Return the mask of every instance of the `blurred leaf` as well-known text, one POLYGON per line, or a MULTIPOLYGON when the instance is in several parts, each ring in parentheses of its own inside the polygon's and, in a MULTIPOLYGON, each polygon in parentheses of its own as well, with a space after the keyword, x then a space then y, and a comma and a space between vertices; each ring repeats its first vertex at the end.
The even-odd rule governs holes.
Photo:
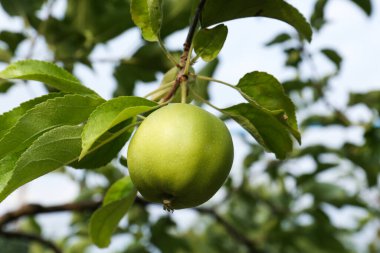
POLYGON ((236 87, 246 95, 245 97, 251 104, 258 105, 272 112, 279 111, 283 111, 286 113, 280 116, 282 117, 279 121, 289 128, 289 130, 299 143, 301 143, 301 137, 298 131, 298 127, 295 112, 295 107, 293 103, 287 95, 286 95, 282 86, 273 76, 266 73, 262 72, 255 71, 247 74, 242 78, 240 79, 238 84, 236 87))
POLYGON ((193 6, 196 1, 192 0, 180 0, 182 1, 174 0, 163 0, 163 22, 160 34, 162 38, 166 37, 174 32, 182 29, 188 26, 190 22, 193 6))
POLYGON ((194 44, 194 49, 197 55, 201 57, 204 61, 209 62, 215 59, 221 50, 227 37, 228 31, 228 27, 222 24, 209 29, 205 28, 198 31, 194 39, 193 46, 194 44))
POLYGON ((87 38, 85 34, 73 25, 69 19, 65 19, 61 20, 50 16, 47 20, 34 20, 32 24, 36 30, 43 28, 42 32, 50 50, 54 53, 54 58, 55 60, 64 62, 66 68, 73 68, 73 64, 76 62, 80 62, 84 63, 88 65, 89 63, 87 59, 93 48, 94 44, 91 38, 87 38))
POLYGON ((310 22, 313 28, 317 29, 315 30, 319 30, 326 24, 325 13, 325 9, 327 5, 328 1, 329 0, 318 0, 315 2, 314 9, 312 15, 310 19, 310 22))
POLYGON ((302 127, 315 127, 313 126, 321 127, 325 126, 336 125, 349 126, 349 123, 341 119, 342 118, 338 115, 334 113, 334 115, 328 116, 316 115, 312 115, 309 117, 303 120, 303 121, 301 124, 302 127))
MULTIPOLYGON (((1 79, 0 80, 0 93, 5 93, 15 84, 12 82, 1 79)), ((1 130, 1 126, 0 124, 0 128, 1 130)))
POLYGON ((97 107, 95 111, 91 114, 84 128, 82 135, 82 151, 80 157, 80 159, 84 157, 98 138, 102 135, 107 131, 118 124, 126 120, 153 109, 157 105, 156 103, 143 98, 137 97, 118 97, 108 101, 97 107))
POLYGON ((180 237, 171 234, 170 229, 175 227, 176 223, 169 217, 162 217, 152 226, 151 231, 152 235, 151 236, 151 242, 159 249, 163 252, 168 253, 175 253, 180 251, 185 252, 191 252, 190 247, 184 239, 180 237))
POLYGON ((298 68, 300 63, 302 62, 302 53, 303 49, 297 48, 289 48, 285 50, 285 52, 287 55, 287 59, 285 65, 293 67, 298 68))
POLYGON ((306 20, 298 10, 283 0, 268 0, 264 1, 258 0, 252 0, 248 1, 244 0, 237 0, 233 1, 227 0, 210 0, 206 2, 201 18, 202 27, 207 27, 219 23, 231 20, 248 17, 266 17, 281 20, 291 25, 304 37, 309 41, 311 41, 312 33, 311 27, 306 20))
POLYGON ((321 50, 321 52, 336 66, 337 70, 340 70, 342 61, 342 57, 334 50, 332 49, 326 48, 321 50))
POLYGON ((107 192, 105 197, 103 203, 102 207, 95 211, 91 218, 89 226, 89 233, 93 241, 97 246, 102 248, 107 247, 110 243, 112 235, 118 224, 122 218, 127 212, 131 205, 132 205, 137 193, 137 191, 129 177, 124 177, 118 181, 113 184, 107 192))
POLYGON ((144 39, 151 42, 158 41, 160 36, 160 31, 162 20, 162 0, 131 0, 131 13, 133 22, 141 29, 144 39))
POLYGON ((0 236, 0 247, 4 253, 30 253, 29 250, 29 245, 30 245, 29 241, 12 238, 8 238, 0 236))
POLYGON ((109 0, 105 1, 99 0, 83 0, 79 1, 75 0, 69 0, 65 18, 70 21, 70 24, 87 37, 88 43, 105 42, 121 34, 133 26, 130 14, 130 4, 128 0, 109 0))
POLYGON ((283 160, 292 149, 293 145, 292 139, 290 137, 287 129, 271 112, 264 110, 259 107, 249 104, 242 103, 222 110, 222 112, 226 114, 237 122, 253 136, 259 144, 263 146, 267 151, 275 153, 276 157, 283 160))
POLYGON ((4 42, 8 45, 8 48, 12 54, 14 54, 18 46, 22 41, 26 39, 26 36, 22 33, 7 31, 1 31, 0 34, 0 40, 4 42))
POLYGON ((41 8, 44 3, 47 0, 0 0, 0 2, 2 6, 7 13, 12 16, 20 16, 22 17, 28 14, 32 14, 41 8))
POLYGON ((369 91, 371 92, 363 93, 351 93, 350 96, 349 101, 349 105, 353 105, 360 104, 360 103, 364 104, 370 108, 375 109, 380 113, 380 91, 369 91))
POLYGON ((55 127, 63 125, 76 125, 85 121, 93 110, 104 101, 102 99, 79 95, 67 95, 63 97, 57 97, 38 104, 32 109, 28 110, 4 136, 0 141, 0 158, 4 157, 7 153, 15 152, 23 149, 27 147, 39 136, 43 133, 55 127))
POLYGON ((277 44, 283 43, 290 40, 291 38, 291 36, 287 33, 281 33, 279 34, 271 40, 264 45, 267 46, 271 46, 277 44))
POLYGON ((348 194, 347 193, 344 189, 339 186, 329 183, 325 183, 313 181, 309 181, 309 182, 302 185, 302 189, 303 188, 305 192, 311 193, 314 197, 315 201, 319 203, 322 202, 326 202, 334 205, 335 203, 339 204, 343 202, 348 198, 348 194))
POLYGON ((371 0, 351 0, 351 2, 353 2, 355 4, 360 8, 369 16, 371 16, 372 12, 372 4, 371 0))
POLYGON ((4 62, 7 63, 11 61, 12 57, 11 51, 10 53, 8 50, 2 49, 0 47, 0 62, 4 62))
POLYGON ((32 60, 23 60, 10 64, 7 68, 0 72, 0 78, 7 79, 15 79, 30 80, 39 81, 51 86, 63 92, 69 93, 73 93, 93 95, 97 95, 95 92, 86 87, 81 84, 79 80, 63 69, 51 63, 42 61, 32 60))
POLYGON ((371 187, 376 186, 378 183, 379 173, 380 155, 380 129, 375 127, 374 127, 367 130, 364 135, 365 141, 364 145, 360 146, 355 145, 347 143, 343 146, 343 150, 346 158, 350 160, 355 164, 363 168, 364 172, 365 172, 368 184, 371 187))
POLYGON ((125 61, 121 61, 119 65, 115 68, 114 73, 114 77, 116 78, 118 85, 114 95, 117 96, 129 96, 133 95, 133 94, 137 81, 147 82, 151 82, 156 80, 156 72, 165 72, 173 67, 171 63, 162 52, 158 45, 154 44, 145 44, 129 59, 125 61))

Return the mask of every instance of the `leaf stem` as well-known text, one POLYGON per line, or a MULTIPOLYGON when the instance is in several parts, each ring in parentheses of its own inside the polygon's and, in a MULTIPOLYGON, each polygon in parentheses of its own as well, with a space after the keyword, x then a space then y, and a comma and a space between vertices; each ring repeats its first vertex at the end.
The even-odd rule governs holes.
POLYGON ((164 84, 159 87, 153 91, 145 95, 144 98, 147 98, 153 95, 154 95, 160 91, 165 90, 167 89, 175 83, 175 81, 170 81, 172 82, 166 83, 164 84))
POLYGON ((209 77, 200 75, 194 75, 195 77, 200 79, 202 80, 214 82, 219 83, 234 89, 240 92, 240 90, 235 86, 229 83, 219 80, 209 77))
POLYGON ((222 112, 222 109, 217 107, 216 106, 212 104, 197 93, 190 87, 189 89, 191 94, 196 98, 209 106, 218 111, 222 112))
POLYGON ((189 54, 191 54, 193 37, 197 28, 201 13, 206 2, 206 0, 200 0, 193 19, 188 32, 184 45, 183 44, 184 50, 180 59, 180 65, 179 63, 180 70, 177 75, 177 77, 174 84, 172 88, 163 99, 163 103, 171 99, 175 93, 182 82, 186 82, 188 78, 187 73, 188 75, 189 65, 191 61, 189 61, 189 54))
POLYGON ((164 53, 167 58, 176 66, 178 66, 178 62, 177 61, 173 56, 167 49, 164 44, 162 40, 159 37, 158 43, 160 47, 164 53))

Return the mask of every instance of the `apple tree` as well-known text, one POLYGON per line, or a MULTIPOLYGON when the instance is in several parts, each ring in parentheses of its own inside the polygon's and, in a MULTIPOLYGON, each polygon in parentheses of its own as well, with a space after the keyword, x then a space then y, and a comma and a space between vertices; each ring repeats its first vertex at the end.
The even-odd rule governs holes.
MULTIPOLYGON (((368 227, 378 226, 380 206, 367 193, 379 198, 380 136, 379 126, 380 92, 375 90, 364 94, 351 93, 345 108, 337 108, 326 95, 334 80, 341 72, 344 59, 335 48, 324 47, 315 52, 310 50, 310 43, 328 24, 325 13, 332 1, 315 0, 311 17, 306 19, 299 10, 285 0, 112 0, 106 1, 90 0, 0 0, 4 13, 22 23, 22 30, 0 32, 0 60, 3 66, 0 75, 0 91, 4 97, 19 85, 43 84, 45 94, 24 102, 0 116, 0 203, 22 186, 49 173, 61 173, 77 183, 80 191, 74 202, 48 206, 37 203, 26 204, 0 217, 0 245, 7 253, 20 252, 91 252, 97 248, 105 248, 106 252, 246 252, 254 253, 297 252, 378 252, 380 246, 376 235, 364 247, 351 242, 354 236, 368 227), (281 81, 272 74, 254 69, 232 84, 213 77, 220 63, 219 55, 228 36, 228 24, 249 17, 252 24, 260 18, 269 18, 276 22, 284 22, 292 28, 274 36, 262 50, 281 49, 285 58, 284 69, 292 69, 293 77, 281 81), (131 55, 121 55, 107 63, 113 70, 113 79, 117 85, 111 99, 106 99, 93 90, 91 83, 83 84, 74 74, 79 65, 93 71, 96 60, 92 56, 96 50, 122 37, 130 44, 129 32, 137 29, 143 38, 131 55), (361 144, 345 141, 338 147, 321 144, 303 145, 301 135, 317 127, 321 136, 333 126, 344 131, 356 126, 363 131, 361 144), (62 238, 49 237, 36 215, 55 212, 70 212, 73 216, 68 231, 62 238), (239 167, 240 181, 229 175, 233 157, 233 144, 225 123, 239 126, 239 134, 231 134, 249 149, 239 167), (241 100, 223 108, 212 98, 211 85, 221 85, 239 94, 241 100), (350 228, 334 224, 331 210, 358 209, 362 214, 350 228), (355 122, 348 112, 359 104, 370 111, 371 118, 363 122, 355 122), (173 34, 184 30, 186 34, 181 51, 168 49, 167 42, 173 34), (314 61, 323 56, 325 62, 334 66, 332 72, 320 74, 314 61), (184 207, 196 215, 196 222, 185 229, 179 229, 188 214, 184 207), (46 51, 47 59, 40 59, 35 52, 40 45, 46 51), (213 196, 223 183, 219 199, 199 206, 213 196), (153 86, 144 96, 137 96, 138 87, 153 86), (94 186, 87 179, 99 177, 107 183, 94 186), (312 109, 319 104, 324 108, 323 114, 312 109), (356 185, 355 189, 348 190, 345 181, 356 185), (174 213, 162 211, 157 215, 158 206, 174 213), (128 155, 122 149, 130 144, 128 155), (308 67, 314 70, 310 73, 304 70, 308 67), (218 118, 204 110, 211 110, 218 118), (307 166, 306 172, 298 167, 307 166)), ((347 0, 368 16, 372 16, 373 6, 370 0, 347 0)), ((235 154, 241 148, 235 146, 235 154)))

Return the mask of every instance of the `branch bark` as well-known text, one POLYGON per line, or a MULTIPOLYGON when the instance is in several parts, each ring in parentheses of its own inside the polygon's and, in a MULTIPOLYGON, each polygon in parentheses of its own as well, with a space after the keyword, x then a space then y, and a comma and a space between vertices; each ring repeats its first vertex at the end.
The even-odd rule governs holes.
POLYGON ((54 243, 34 234, 32 234, 21 232, 15 232, 1 231, 0 229, 0 237, 8 238, 12 238, 25 240, 38 242, 40 244, 50 249, 55 253, 63 253, 63 251, 57 247, 54 243))
POLYGON ((206 0, 200 0, 193 19, 188 32, 185 42, 183 46, 184 50, 180 58, 180 62, 179 66, 180 70, 178 74, 174 84, 172 88, 168 93, 163 99, 162 101, 165 102, 169 101, 174 95, 181 83, 182 82, 187 81, 188 77, 187 78, 187 73, 185 73, 186 63, 188 59, 190 52, 191 45, 195 34, 196 28, 197 28, 201 13, 206 2, 206 0))
MULTIPOLYGON (((93 211, 100 207, 103 201, 88 201, 86 202, 78 202, 52 206, 46 206, 31 204, 26 205, 15 211, 9 212, 0 217, 0 235, 4 233, 12 233, 8 232, 1 231, 1 229, 4 229, 5 225, 11 222, 23 217, 49 213, 70 211, 72 212, 93 211)), ((228 234, 238 242, 246 246, 250 253, 265 253, 259 249, 255 242, 251 240, 243 233, 236 228, 230 223, 221 216, 213 209, 201 208, 193 208, 193 210, 201 214, 211 215, 219 224, 223 226, 228 234)), ((155 203, 148 202, 140 198, 136 198, 135 203, 141 206, 147 206, 155 203)), ((15 238, 17 234, 23 235, 20 233, 12 232, 15 238)))

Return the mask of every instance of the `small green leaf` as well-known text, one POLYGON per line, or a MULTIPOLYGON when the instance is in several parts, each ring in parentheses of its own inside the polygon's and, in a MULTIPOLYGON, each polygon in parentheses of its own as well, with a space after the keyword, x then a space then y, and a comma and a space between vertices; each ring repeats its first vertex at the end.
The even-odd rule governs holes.
POLYGON ((287 129, 278 119, 273 113, 257 106, 251 104, 243 103, 222 110, 222 112, 232 118, 251 134, 256 140, 260 144, 268 151, 275 153, 277 158, 284 159, 288 153, 292 150, 292 139, 291 139, 287 129))
POLYGON ((352 2, 362 9, 369 17, 372 13, 372 4, 371 0, 351 0, 351 2, 352 2))
POLYGON ((208 0, 205 5, 201 18, 202 27, 206 27, 223 22, 236 19, 250 17, 266 17, 281 20, 291 25, 304 37, 311 42, 312 32, 310 25, 298 10, 283 0, 240 0, 208 0))
MULTIPOLYGON (((75 160, 80 152, 80 138, 82 127, 78 126, 62 126, 51 130, 40 136, 18 159, 11 173, 12 174, 10 179, 0 193, 0 201, 4 200, 12 192, 19 187, 41 176, 59 168, 75 160)), ((9 157, 11 164, 13 155, 9 157)))
POLYGON ((1 115, 0 116, 0 140, 1 140, 8 130, 13 127, 24 114, 35 106, 50 99, 52 99, 56 97, 63 96, 63 94, 59 93, 51 93, 46 95, 24 102, 17 107, 12 110, 1 115))
POLYGON ((341 65, 342 61, 342 57, 334 50, 333 49, 325 48, 326 49, 322 49, 321 51, 328 59, 332 61, 332 64, 333 62, 337 69, 338 70, 340 70, 341 65))
POLYGON ((144 39, 151 42, 158 41, 159 37, 162 20, 162 0, 131 0, 131 13, 133 22, 141 29, 144 39))
POLYGON ((94 243, 99 247, 103 248, 108 246, 110 242, 112 234, 115 230, 118 224, 133 203, 136 197, 137 191, 129 177, 126 177, 119 180, 112 185, 106 194, 101 208, 94 212, 91 218, 89 226, 89 233, 94 243))
POLYGON ((228 31, 228 27, 222 24, 217 26, 210 29, 204 28, 198 31, 194 39, 194 49, 197 55, 199 55, 204 61, 209 62, 215 59, 221 50, 227 37, 228 31))
POLYGON ((12 53, 7 50, 3 49, 0 48, 0 62, 4 62, 7 63, 11 61, 12 57, 12 53))
POLYGON ((241 79, 236 87, 242 92, 244 96, 250 103, 254 103, 266 109, 275 113, 281 111, 285 112, 285 115, 279 115, 283 119, 279 119, 281 123, 285 124, 296 139, 301 143, 301 137, 298 128, 295 111, 295 107, 293 103, 290 98, 286 95, 282 86, 275 77, 269 74, 262 72, 255 71, 247 74, 241 79))
POLYGON ((35 107, 27 111, 17 122, 4 136, 0 141, 0 158, 4 157, 6 154, 24 149, 30 145, 35 139, 43 133, 53 128, 63 125, 76 125, 86 121, 93 110, 98 106, 104 102, 104 100, 96 97, 73 94, 62 97, 57 97, 36 105, 35 107))
POLYGON ((98 138, 110 129, 120 123, 126 120, 153 109, 158 104, 143 98, 129 96, 131 97, 118 97, 110 100, 104 103, 97 108, 90 116, 87 123, 84 128, 82 136, 82 151, 80 157, 80 159, 84 157, 98 138))
POLYGON ((271 40, 264 45, 267 46, 271 46, 277 44, 283 43, 290 40, 291 38, 291 36, 287 33, 283 33, 279 34, 271 40))
POLYGON ((0 72, 0 78, 7 79, 15 79, 30 80, 39 81, 44 83, 63 92, 68 93, 76 93, 81 94, 94 95, 98 96, 95 92, 88 88, 82 85, 78 79, 65 70, 51 63, 42 61, 32 60, 23 60, 10 64, 7 68, 0 72))
POLYGON ((14 54, 18 46, 26 37, 23 33, 12 32, 8 31, 1 31, 0 34, 0 40, 4 42, 8 45, 8 49, 14 54))

